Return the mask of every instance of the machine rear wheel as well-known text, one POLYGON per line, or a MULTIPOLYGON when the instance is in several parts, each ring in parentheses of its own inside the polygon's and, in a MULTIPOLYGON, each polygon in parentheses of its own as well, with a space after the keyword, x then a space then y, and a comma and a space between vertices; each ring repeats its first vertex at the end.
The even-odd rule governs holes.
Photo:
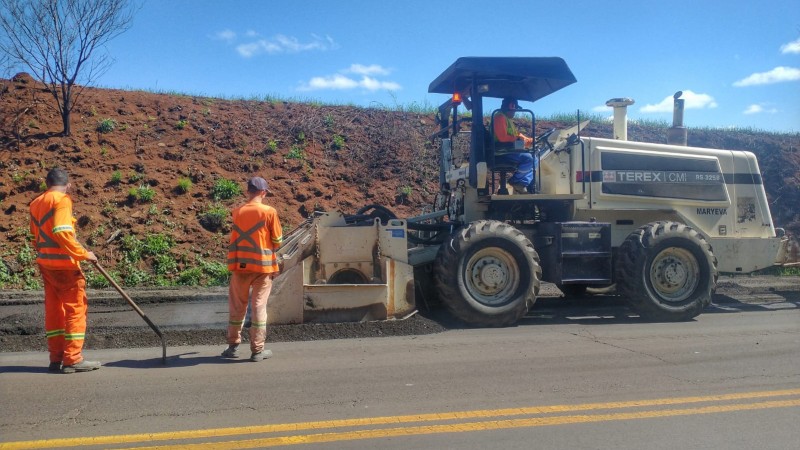
POLYGON ((716 286, 717 274, 717 262, 707 241, 691 227, 675 222, 655 222, 642 227, 630 234, 619 248, 616 275, 618 290, 644 319, 659 321, 679 321, 688 320, 698 315, 711 301, 711 296, 716 286))
POLYGON ((541 273, 538 255, 529 239, 520 231, 504 222, 480 220, 456 231, 441 246, 434 265, 434 276, 439 298, 455 317, 470 325, 498 327, 511 325, 517 322, 534 303, 539 292, 541 273))

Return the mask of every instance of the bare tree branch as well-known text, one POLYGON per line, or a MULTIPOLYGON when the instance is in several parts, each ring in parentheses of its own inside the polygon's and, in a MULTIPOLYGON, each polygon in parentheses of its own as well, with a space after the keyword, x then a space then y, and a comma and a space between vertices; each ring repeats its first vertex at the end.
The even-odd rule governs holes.
POLYGON ((129 29, 136 9, 128 0, 0 0, 0 30, 5 32, 6 38, 0 41, 0 65, 4 54, 9 66, 15 63, 29 68, 33 76, 46 85, 55 102, 55 108, 62 118, 64 136, 70 135, 70 114, 77 103, 83 88, 90 85, 109 68, 112 62, 104 47, 107 42, 129 29))

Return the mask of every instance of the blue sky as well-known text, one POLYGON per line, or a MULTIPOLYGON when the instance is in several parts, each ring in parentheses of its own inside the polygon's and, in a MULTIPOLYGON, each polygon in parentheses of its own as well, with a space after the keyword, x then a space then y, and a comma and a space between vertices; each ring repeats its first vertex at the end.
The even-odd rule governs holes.
POLYGON ((442 0, 288 0, 276 1, 144 0, 130 30, 108 43, 108 50, 117 61, 95 84, 102 87, 151 90, 233 98, 260 98, 272 96, 290 100, 377 106, 439 106, 447 97, 426 92, 430 82, 460 56, 558 56, 564 58, 579 82, 533 104, 522 104, 540 115, 581 112, 612 115, 604 102, 613 97, 631 97, 636 103, 629 108, 629 118, 672 121, 672 94, 681 89, 686 100, 685 126, 748 127, 773 131, 800 132, 800 4, 797 0, 725 1, 691 0, 538 1, 442 0))

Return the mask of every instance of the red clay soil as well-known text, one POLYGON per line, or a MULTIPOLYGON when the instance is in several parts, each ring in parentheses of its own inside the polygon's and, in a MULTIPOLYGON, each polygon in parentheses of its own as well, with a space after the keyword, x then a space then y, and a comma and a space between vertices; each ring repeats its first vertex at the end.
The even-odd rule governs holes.
MULTIPOLYGON (((12 271, 23 270, 15 257, 27 245, 28 203, 39 193, 47 170, 60 165, 70 172, 79 239, 98 255, 107 268, 116 268, 122 257, 120 246, 124 236, 170 235, 176 244, 170 251, 179 264, 166 278, 196 264, 197 256, 209 261, 223 262, 228 229, 209 231, 200 222, 204 212, 216 202, 210 196, 217 179, 233 180, 243 187, 249 177, 257 175, 267 179, 274 194, 266 200, 277 208, 285 228, 297 226, 312 210, 339 210, 349 214, 368 204, 384 205, 401 217, 415 216, 433 202, 438 182, 438 156, 436 144, 429 136, 437 130, 433 116, 394 109, 331 106, 274 101, 245 101, 90 88, 85 89, 71 117, 72 136, 61 137, 62 123, 49 94, 27 74, 19 74, 11 80, 0 80, 0 257, 12 271), (145 185, 151 187, 156 195, 149 203, 130 199, 129 190, 145 185), (188 193, 178 192, 178 180, 188 178, 193 183, 188 193), (97 127, 108 118, 116 124, 112 132, 102 133, 97 127), (120 172, 120 183, 112 182, 114 172, 120 172)), ((690 130, 689 145, 754 151, 758 155, 775 223, 800 237, 800 135, 690 130)), ((636 141, 665 142, 665 130, 630 126, 628 139, 636 141)), ((590 136, 611 136, 610 124, 590 124, 583 134, 590 136)), ((537 131, 572 124, 537 122, 537 131)), ((242 196, 219 202, 228 210, 243 200, 242 196)), ((150 271, 150 260, 136 262, 140 270, 150 271)))

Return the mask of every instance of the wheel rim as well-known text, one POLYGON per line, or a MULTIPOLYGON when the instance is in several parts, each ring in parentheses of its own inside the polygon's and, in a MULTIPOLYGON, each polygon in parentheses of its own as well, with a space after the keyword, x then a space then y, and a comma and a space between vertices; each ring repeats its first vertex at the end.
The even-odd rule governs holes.
POLYGON ((470 257, 465 268, 465 274, 466 287, 472 297, 477 301, 488 306, 499 306, 511 301, 520 283, 520 271, 514 256, 502 249, 494 247, 481 249, 470 257))
POLYGON ((699 265, 693 254, 685 249, 672 247, 663 250, 656 255, 650 269, 650 282, 659 296, 669 302, 681 302, 690 297, 695 291, 699 283, 699 265))

